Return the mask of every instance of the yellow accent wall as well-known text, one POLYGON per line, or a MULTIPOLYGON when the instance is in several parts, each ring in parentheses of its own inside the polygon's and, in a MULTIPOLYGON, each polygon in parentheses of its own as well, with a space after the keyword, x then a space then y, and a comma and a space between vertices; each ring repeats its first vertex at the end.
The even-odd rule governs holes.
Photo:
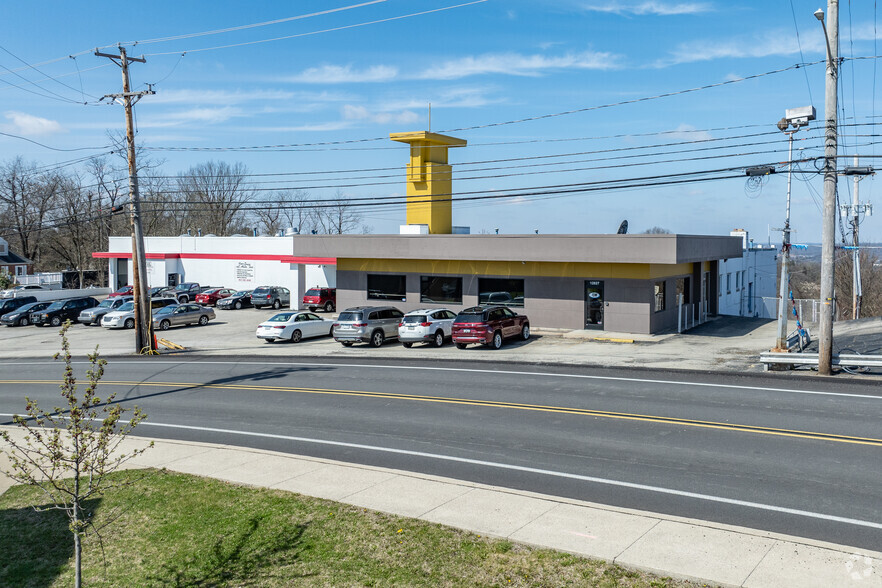
POLYGON ((406 260, 384 259, 349 259, 337 258, 337 271, 349 271, 395 273, 421 273, 427 275, 480 275, 505 277, 512 276, 523 276, 609 278, 648 280, 685 275, 691 275, 693 267, 692 262, 673 265, 659 264, 566 263, 464 260, 406 260))

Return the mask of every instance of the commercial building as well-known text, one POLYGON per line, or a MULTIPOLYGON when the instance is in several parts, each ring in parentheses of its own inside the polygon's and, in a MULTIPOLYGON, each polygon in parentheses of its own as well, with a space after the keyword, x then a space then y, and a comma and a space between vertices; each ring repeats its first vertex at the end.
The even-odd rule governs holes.
POLYGON ((717 314, 764 318, 777 318, 776 310, 763 303, 763 299, 776 299, 778 295, 777 281, 778 277, 777 250, 775 246, 758 244, 749 238, 748 232, 742 229, 730 231, 730 235, 740 237, 742 241, 742 255, 734 258, 724 259, 719 264, 718 291, 719 302, 717 314))

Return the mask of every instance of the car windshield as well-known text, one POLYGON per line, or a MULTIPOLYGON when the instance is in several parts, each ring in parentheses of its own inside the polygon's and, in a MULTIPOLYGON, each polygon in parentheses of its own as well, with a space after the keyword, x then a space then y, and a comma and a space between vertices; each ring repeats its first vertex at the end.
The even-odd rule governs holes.
POLYGON ((177 291, 185 291, 190 290, 190 284, 188 283, 184 283, 176 286, 175 289, 177 291))
POLYGON ((318 289, 309 289, 305 294, 305 296, 320 296, 322 292, 318 289))
POLYGON ((49 311, 61 309, 63 307, 64 301, 56 301, 51 304, 50 305, 46 310, 49 311))
POLYGON ((455 322, 460 323, 469 323, 484 322, 484 318, 483 313, 461 313, 456 317, 455 322))
POLYGON ((166 306, 158 309, 152 314, 155 316, 161 314, 168 314, 172 312, 176 307, 172 305, 168 306, 166 306))
POLYGON ((134 310, 134 303, 131 301, 129 301, 120 306, 117 310, 121 312, 131 311, 134 310))
POLYGON ((408 315, 404 317, 402 322, 407 323, 419 323, 426 322, 427 319, 426 315, 408 315))
POLYGON ((292 317, 294 313, 281 313, 274 316, 267 321, 269 322, 287 322, 292 317))
POLYGON ((115 292, 118 293, 124 293, 130 289, 127 287, 122 287, 115 292))
POLYGON ((114 300, 110 299, 104 299, 98 306, 98 307, 105 308, 109 308, 113 307, 114 303, 114 300))
POLYGON ((214 294, 218 293, 219 290, 217 289, 211 289, 201 293, 207 295, 214 294))
POLYGON ((361 321, 361 313, 355 312, 342 312, 339 316, 338 321, 361 321))
POLYGON ((32 310, 38 310, 34 307, 38 307, 41 303, 30 303, 25 305, 24 305, 17 310, 17 312, 21 313, 28 312, 32 310))
POLYGON ((231 296, 246 296, 250 294, 252 292, 248 291, 237 291, 231 296))

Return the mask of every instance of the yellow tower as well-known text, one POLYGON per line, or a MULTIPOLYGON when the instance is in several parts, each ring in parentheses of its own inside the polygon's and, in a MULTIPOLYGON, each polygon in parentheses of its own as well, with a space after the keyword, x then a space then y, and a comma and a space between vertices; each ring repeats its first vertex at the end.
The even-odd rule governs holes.
POLYGON ((391 140, 410 144, 410 161, 407 167, 407 203, 406 224, 428 224, 429 234, 450 234, 452 230, 452 168, 448 163, 448 148, 466 146, 466 140, 429 132, 390 133, 391 140))

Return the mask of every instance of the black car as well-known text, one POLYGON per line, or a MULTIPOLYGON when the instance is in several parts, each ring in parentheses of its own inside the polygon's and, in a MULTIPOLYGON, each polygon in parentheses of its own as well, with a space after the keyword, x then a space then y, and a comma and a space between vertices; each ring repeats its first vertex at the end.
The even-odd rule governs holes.
POLYGON ((37 302, 36 296, 22 296, 19 297, 0 300, 0 316, 13 311, 27 304, 37 302))
POLYGON ((90 297, 83 297, 56 301, 44 310, 30 313, 30 319, 32 324, 40 326, 52 325, 56 327, 61 325, 64 321, 69 320, 76 322, 78 315, 85 309, 94 307, 98 305, 98 301, 94 298, 90 297))
POLYGON ((152 287, 148 289, 148 297, 153 298, 162 296, 165 292, 175 289, 170 286, 158 286, 156 287, 152 287))
POLYGON ((27 326, 30 320, 29 313, 40 311, 46 309, 51 303, 51 301, 44 301, 42 302, 31 302, 17 308, 0 316, 0 323, 9 326, 27 326))
POLYGON ((216 307, 221 310, 239 309, 252 306, 251 298, 252 290, 245 290, 243 291, 237 291, 230 296, 219 300, 216 304, 216 307))

